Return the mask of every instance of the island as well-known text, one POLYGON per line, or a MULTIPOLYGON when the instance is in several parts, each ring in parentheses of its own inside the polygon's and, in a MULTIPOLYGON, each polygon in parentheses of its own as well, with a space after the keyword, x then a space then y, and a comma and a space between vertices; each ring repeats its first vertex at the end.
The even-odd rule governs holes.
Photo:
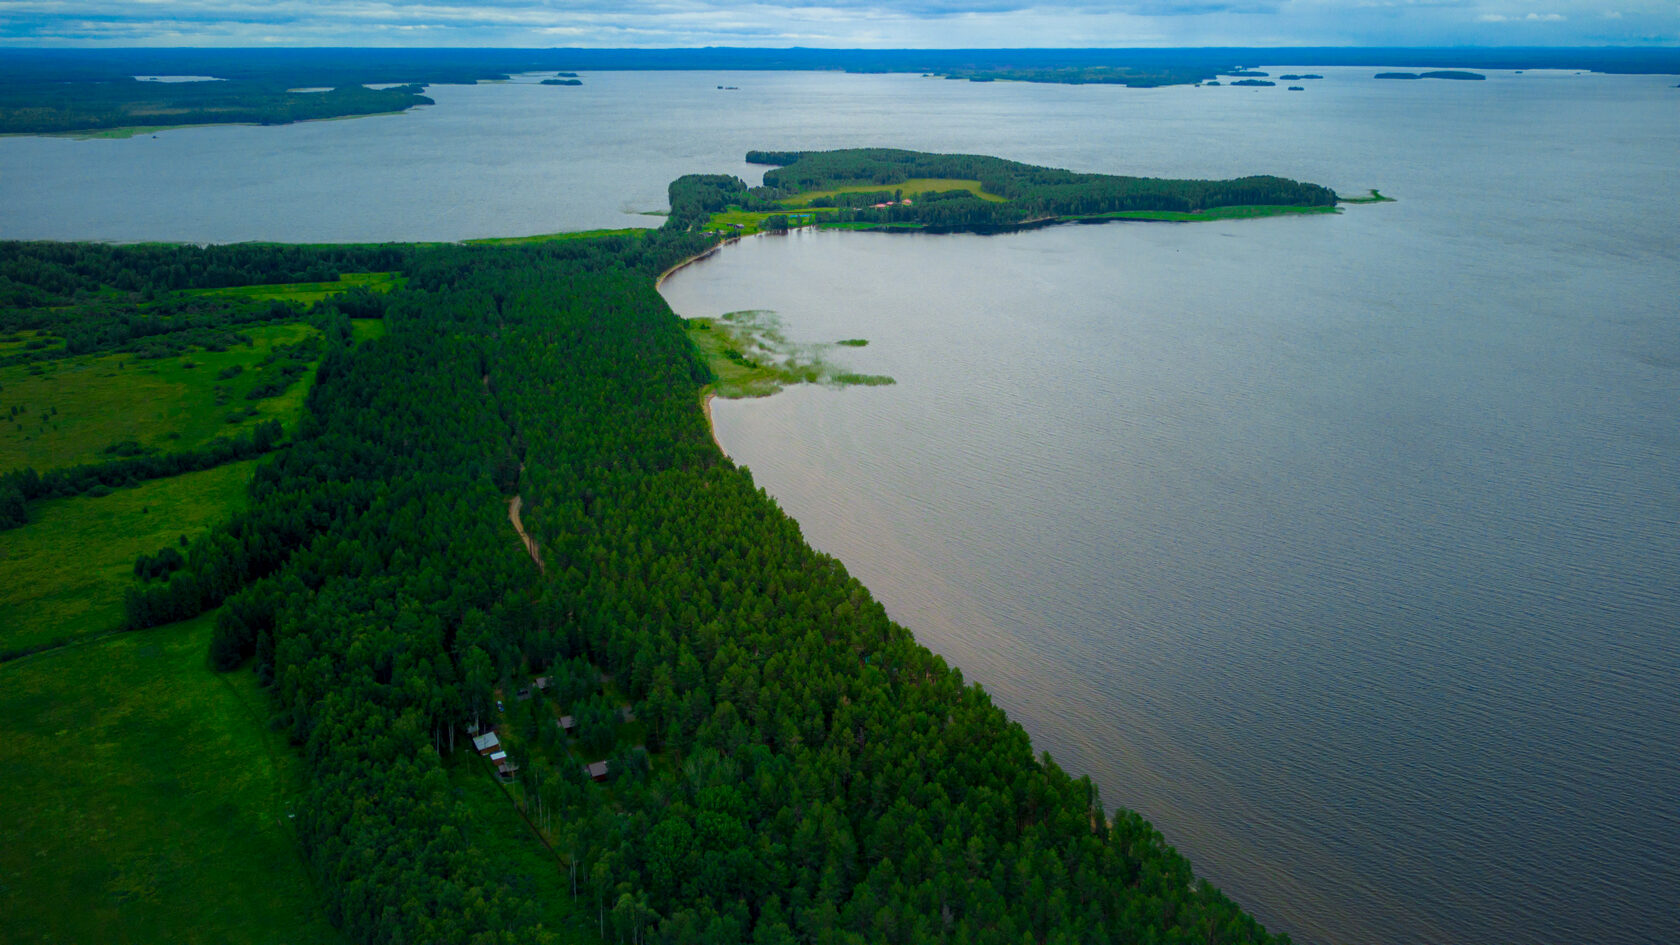
POLYGON ((1269 80, 1248 78, 1249 79, 1240 79, 1229 84, 1234 86, 1271 87, 1277 84, 1269 80))
POLYGON ((1323 75, 1313 74, 1285 74, 1278 77, 1285 81, 1318 80, 1323 79, 1323 75))
POLYGON ((670 185, 671 216, 666 224, 728 236, 809 226, 855 229, 998 232, 1064 223, 1088 223, 1116 220, 1191 221, 1286 214, 1335 212, 1339 197, 1328 188, 1278 177, 1260 176, 1221 181, 1189 181, 1083 173, 976 155, 930 153, 890 149, 848 149, 831 151, 749 151, 746 161, 769 166, 759 187, 750 187, 736 176, 688 174, 670 185))
POLYGON ((1402 80, 1433 79, 1468 81, 1486 80, 1486 75, 1465 71, 1441 70, 1420 73, 1404 72, 1386 72, 1378 73, 1373 77, 1377 79, 1402 80))
POLYGON ((540 84, 550 86, 579 86, 583 84, 580 79, 574 77, 570 78, 560 78, 549 78, 541 80, 540 84))
POLYGON ((1090 781, 1061 770, 984 692, 927 649, 718 448, 705 418, 719 363, 765 367, 740 333, 769 336, 775 324, 743 312, 705 327, 679 320, 655 289, 659 278, 727 243, 715 217, 744 202, 788 217, 850 214, 961 226, 1159 207, 1189 212, 1285 200, 1322 207, 1333 192, 1273 176, 1195 182, 1080 174, 978 156, 867 150, 753 152, 770 169, 757 189, 727 175, 688 175, 670 184, 671 213, 661 228, 457 244, 368 245, 0 243, 0 406, 9 418, 0 483, 0 763, 8 798, 2 875, 28 875, 33 894, 0 918, 0 938, 119 939, 138 916, 210 940, 594 943, 863 941, 930 936, 959 941, 1281 942, 1205 879, 1138 813, 1105 804, 1090 781), (113 909, 111 895, 131 884, 168 890, 113 909))

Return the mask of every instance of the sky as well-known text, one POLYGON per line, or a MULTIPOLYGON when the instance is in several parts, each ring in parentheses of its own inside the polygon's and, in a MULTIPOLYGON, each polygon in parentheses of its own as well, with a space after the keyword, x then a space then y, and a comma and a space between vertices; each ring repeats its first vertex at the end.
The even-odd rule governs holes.
POLYGON ((16 46, 335 46, 693 47, 706 46, 905 48, 1346 45, 1680 45, 1680 0, 1048 0, 779 0, 770 3, 741 0, 0 0, 0 44, 16 46))

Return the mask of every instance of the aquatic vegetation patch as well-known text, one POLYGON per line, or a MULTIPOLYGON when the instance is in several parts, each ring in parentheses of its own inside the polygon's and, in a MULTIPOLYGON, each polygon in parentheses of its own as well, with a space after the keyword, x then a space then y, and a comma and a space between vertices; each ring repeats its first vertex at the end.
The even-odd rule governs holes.
POLYGON ((830 362, 826 356, 834 347, 863 347, 867 339, 849 339, 832 343, 799 344, 790 341, 783 332, 779 316, 768 310, 744 310, 710 318, 686 319, 685 329, 705 358, 714 378, 710 389, 719 396, 730 398, 769 396, 792 384, 810 383, 831 386, 880 386, 895 383, 890 377, 852 372, 830 362))

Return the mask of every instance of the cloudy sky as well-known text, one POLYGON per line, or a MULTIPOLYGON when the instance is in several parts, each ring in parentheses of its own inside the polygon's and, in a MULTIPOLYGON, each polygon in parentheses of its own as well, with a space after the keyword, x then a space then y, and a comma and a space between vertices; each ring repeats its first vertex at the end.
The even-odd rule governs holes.
POLYGON ((771 0, 223 0, 0 0, 0 45, 298 45, 666 47, 716 45, 777 47, 802 46, 894 48, 1237 45, 1579 45, 1680 43, 1680 0, 771 0))

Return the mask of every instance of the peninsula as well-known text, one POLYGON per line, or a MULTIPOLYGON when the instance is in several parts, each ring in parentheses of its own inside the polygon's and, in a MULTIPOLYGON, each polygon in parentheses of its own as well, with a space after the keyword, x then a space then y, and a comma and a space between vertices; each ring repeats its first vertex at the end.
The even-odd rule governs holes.
POLYGON ((776 325, 742 312, 704 328, 682 323, 655 290, 657 276, 726 242, 720 213, 844 217, 844 224, 960 229, 1135 212, 1195 213, 1268 205, 1331 206, 1329 189, 1273 177, 1193 182, 1080 174, 983 157, 875 150, 753 153, 772 168, 758 189, 720 174, 680 178, 662 228, 483 243, 346 246, 0 243, 0 403, 10 418, 0 484, 0 769, 10 802, 0 820, 0 939, 180 938, 384 942, 1208 941, 1263 945, 1281 942, 1204 879, 1137 812, 1105 806, 1091 782, 1063 771, 980 689, 926 648, 720 451, 706 427, 701 391, 722 378, 706 355, 779 380, 890 384, 890 379, 832 377, 810 363, 770 365, 776 325))

